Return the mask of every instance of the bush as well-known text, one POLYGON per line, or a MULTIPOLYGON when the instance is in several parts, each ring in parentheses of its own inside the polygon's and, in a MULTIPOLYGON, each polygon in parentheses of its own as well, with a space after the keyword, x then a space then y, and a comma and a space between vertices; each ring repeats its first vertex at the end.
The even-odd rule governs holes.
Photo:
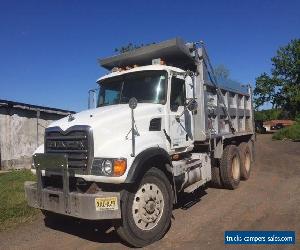
POLYGON ((278 109, 271 109, 267 110, 255 111, 254 116, 256 121, 257 120, 267 121, 270 120, 275 120, 279 119, 286 118, 286 115, 282 110, 278 109))
POLYGON ((300 140, 300 124, 298 121, 297 123, 289 127, 284 128, 275 133, 272 138, 276 140, 290 139, 293 140, 300 140))
POLYGON ((300 123, 300 113, 296 115, 295 119, 297 123, 300 123))

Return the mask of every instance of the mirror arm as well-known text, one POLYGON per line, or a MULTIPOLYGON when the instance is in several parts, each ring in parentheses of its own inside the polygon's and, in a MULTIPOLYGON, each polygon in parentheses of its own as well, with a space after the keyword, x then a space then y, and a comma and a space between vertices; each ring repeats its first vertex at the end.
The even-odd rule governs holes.
MULTIPOLYGON (((131 126, 132 142, 132 150, 131 157, 135 157, 135 132, 136 134, 135 127, 134 110, 137 106, 138 102, 136 98, 132 97, 133 98, 130 98, 129 102, 129 106, 131 110, 131 126)), ((137 134, 138 136, 138 133, 137 134)))
POLYGON ((135 157, 135 129, 134 125, 135 125, 134 115, 134 111, 135 110, 131 109, 131 120, 132 126, 131 130, 132 136, 132 150, 131 157, 135 157))
POLYGON ((183 114, 184 116, 184 114, 188 109, 186 105, 184 105, 184 109, 182 113, 180 115, 176 115, 175 118, 177 122, 180 122, 180 118, 183 114))

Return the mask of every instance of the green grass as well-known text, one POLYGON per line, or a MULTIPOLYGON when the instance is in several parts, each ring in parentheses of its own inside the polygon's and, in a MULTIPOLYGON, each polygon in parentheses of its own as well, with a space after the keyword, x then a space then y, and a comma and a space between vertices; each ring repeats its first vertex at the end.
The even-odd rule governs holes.
POLYGON ((0 231, 3 231, 9 228, 11 228, 21 223, 30 221, 38 214, 38 210, 29 207, 25 199, 24 186, 24 181, 35 180, 35 176, 28 170, 22 170, 20 171, 14 171, 0 174, 0 231))
POLYGON ((290 139, 293 140, 300 140, 300 122, 297 122, 297 123, 289 127, 284 128, 275 133, 272 138, 276 140, 290 139))

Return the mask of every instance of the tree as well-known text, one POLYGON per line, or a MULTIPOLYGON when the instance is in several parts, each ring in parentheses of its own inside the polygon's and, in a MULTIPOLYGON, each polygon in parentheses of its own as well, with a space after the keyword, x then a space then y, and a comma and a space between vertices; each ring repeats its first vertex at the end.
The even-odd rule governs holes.
POLYGON ((222 64, 220 65, 219 65, 214 68, 214 72, 216 76, 217 79, 228 79, 228 76, 229 78, 230 73, 229 69, 225 68, 227 67, 222 64))
POLYGON ((155 44, 155 42, 147 44, 145 44, 141 43, 143 44, 138 44, 128 43, 128 44, 115 49, 114 51, 119 53, 120 54, 140 48, 146 46, 153 44, 155 44))
MULTIPOLYGON (((118 54, 123 54, 123 53, 131 51, 142 47, 150 45, 155 44, 155 42, 147 44, 145 44, 141 43, 143 44, 137 44, 129 43, 126 45, 114 49, 114 52, 118 52, 118 54)), ((99 59, 97 59, 98 62, 101 67, 101 60, 99 59)))
POLYGON ((293 117, 300 113, 300 39, 294 39, 287 45, 278 49, 275 57, 271 59, 272 63, 271 76, 266 73, 262 73, 259 77, 256 78, 256 86, 254 90, 255 102, 256 109, 257 108, 268 102, 271 103, 273 108, 281 108, 285 111, 289 112, 290 116, 293 117))
POLYGON ((284 113, 281 109, 269 109, 267 110, 255 111, 254 116, 255 120, 259 120, 266 121, 270 120, 285 119, 287 118, 284 113))

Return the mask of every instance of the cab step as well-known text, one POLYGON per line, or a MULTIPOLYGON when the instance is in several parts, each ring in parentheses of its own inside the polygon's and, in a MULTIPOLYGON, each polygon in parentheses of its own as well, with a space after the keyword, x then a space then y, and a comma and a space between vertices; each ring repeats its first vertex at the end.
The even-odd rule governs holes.
POLYGON ((190 193, 194 191, 201 186, 207 181, 202 179, 198 181, 187 187, 183 190, 185 193, 190 193))

